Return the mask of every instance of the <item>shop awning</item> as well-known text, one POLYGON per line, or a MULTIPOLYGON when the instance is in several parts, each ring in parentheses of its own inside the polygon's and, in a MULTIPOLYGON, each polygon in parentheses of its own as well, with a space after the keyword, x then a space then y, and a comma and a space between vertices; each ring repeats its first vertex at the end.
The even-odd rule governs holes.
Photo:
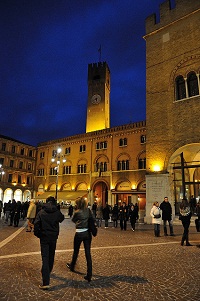
MULTIPOLYGON (((77 199, 79 197, 87 197, 88 192, 86 191, 61 191, 63 192, 58 192, 57 197, 59 202, 64 201, 73 201, 77 199)), ((55 191, 48 191, 50 192, 45 192, 36 197, 35 199, 40 200, 45 200, 50 196, 56 197, 55 196, 55 191)))

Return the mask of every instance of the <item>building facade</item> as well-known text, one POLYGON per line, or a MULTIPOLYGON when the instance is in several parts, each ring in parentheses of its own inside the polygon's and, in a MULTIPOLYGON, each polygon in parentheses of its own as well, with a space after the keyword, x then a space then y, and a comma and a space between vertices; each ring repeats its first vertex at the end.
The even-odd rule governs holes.
POLYGON ((38 145, 36 172, 35 182, 36 196, 39 199, 44 199, 50 195, 55 194, 56 186, 58 187, 57 198, 59 202, 73 201, 79 196, 84 196, 88 198, 89 203, 93 204, 94 201, 101 201, 104 206, 106 201, 111 205, 124 201, 127 203, 139 203, 141 211, 141 215, 144 215, 145 205, 145 175, 146 171, 145 167, 146 161, 145 143, 146 129, 145 121, 121 126, 92 132, 42 143, 38 145), (59 148, 62 150, 59 154, 59 160, 51 161, 59 148), (58 165, 59 161, 59 170, 57 175, 58 165))
POLYGON ((34 191, 34 180, 35 168, 36 148, 11 138, 1 135, 0 136, 0 163, 2 167, 2 171, 0 175, 0 201, 7 202, 13 198, 17 201, 26 201, 30 199, 33 195, 34 191))
POLYGON ((146 19, 146 33, 145 37, 146 43, 146 112, 147 138, 146 144, 147 162, 147 174, 146 178, 147 188, 147 214, 146 221, 150 220, 149 213, 153 201, 162 201, 165 195, 168 196, 176 214, 178 210, 180 201, 185 196, 189 199, 193 194, 197 199, 200 195, 200 132, 199 121, 200 113, 200 43, 199 39, 200 31, 200 2, 195 0, 176 0, 174 8, 172 10, 170 1, 166 1, 160 5, 160 20, 157 24, 155 13, 146 19))

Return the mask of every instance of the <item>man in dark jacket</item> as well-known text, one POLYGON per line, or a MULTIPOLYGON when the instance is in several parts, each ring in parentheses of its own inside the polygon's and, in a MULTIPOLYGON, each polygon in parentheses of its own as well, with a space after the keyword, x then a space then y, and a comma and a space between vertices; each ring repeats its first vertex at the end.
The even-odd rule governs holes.
POLYGON ((170 235, 173 236, 174 236, 173 230, 172 217, 172 209, 171 205, 168 200, 168 197, 165 197, 163 202, 160 204, 160 208, 162 211, 162 217, 164 229, 164 235, 167 236, 168 236, 167 231, 167 222, 168 220, 170 231, 170 235))
POLYGON ((34 225, 34 235, 40 238, 40 242, 42 261, 42 268, 41 272, 42 274, 43 284, 38 287, 44 289, 48 289, 50 286, 50 274, 53 268, 54 260, 56 245, 59 233, 59 225, 64 219, 64 215, 58 209, 56 205, 56 201, 54 197, 47 197, 46 203, 43 207, 38 213, 35 220, 34 225))

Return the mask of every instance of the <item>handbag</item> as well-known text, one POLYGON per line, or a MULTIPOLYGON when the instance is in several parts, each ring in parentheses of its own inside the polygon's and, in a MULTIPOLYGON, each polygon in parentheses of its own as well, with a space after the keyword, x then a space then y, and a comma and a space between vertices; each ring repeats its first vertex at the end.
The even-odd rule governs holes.
POLYGON ((97 236, 97 227, 95 223, 94 219, 91 212, 89 212, 88 225, 89 232, 91 232, 91 233, 94 237, 97 236))
POLYGON ((154 218, 160 218, 161 216, 161 214, 158 214, 154 215, 154 218))

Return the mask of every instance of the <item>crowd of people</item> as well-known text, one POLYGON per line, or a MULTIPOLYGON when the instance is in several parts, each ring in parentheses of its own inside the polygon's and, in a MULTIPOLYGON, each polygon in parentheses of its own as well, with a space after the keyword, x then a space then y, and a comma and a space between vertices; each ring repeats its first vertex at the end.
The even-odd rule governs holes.
MULTIPOLYGON (((5 223, 16 228, 19 224, 19 220, 27 218, 27 232, 33 231, 35 236, 40 239, 40 245, 42 261, 42 267, 41 271, 42 277, 42 284, 38 286, 42 289, 48 289, 50 286, 50 276, 54 263, 54 259, 57 241, 59 234, 59 225, 64 219, 64 215, 61 213, 59 205, 54 197, 48 197, 45 204, 34 200, 22 203, 13 199, 3 205, 0 200, 0 213, 3 212, 5 223)), ((92 233, 89 228, 89 219, 92 218, 93 222, 97 222, 97 227, 101 227, 103 219, 106 230, 111 220, 114 228, 117 228, 119 223, 121 230, 127 230, 127 222, 130 221, 132 231, 135 231, 135 225, 139 217, 139 209, 137 203, 127 205, 124 201, 121 205, 116 204, 112 207, 106 202, 104 207, 101 202, 96 202, 90 207, 85 198, 77 198, 74 209, 72 205, 69 208, 69 215, 76 228, 73 244, 74 248, 71 262, 65 265, 74 273, 76 262, 78 257, 80 246, 83 241, 87 266, 87 273, 83 278, 89 282, 92 280, 92 262, 91 251, 92 233)), ((164 235, 168 237, 167 224, 169 227, 169 232, 170 236, 174 236, 172 217, 172 208, 166 196, 161 204, 154 202, 152 207, 150 213, 154 227, 154 231, 155 237, 159 237, 161 224, 163 224, 164 235)), ((189 230, 190 222, 193 211, 191 204, 185 197, 180 204, 180 212, 179 217, 183 226, 183 233, 181 241, 181 245, 191 246, 189 239, 189 230)), ((198 223, 200 222, 200 200, 195 207, 198 223)))
POLYGON ((135 226, 136 222, 139 218, 139 208, 137 202, 135 205, 132 203, 126 206, 126 202, 122 202, 122 204, 121 205, 115 204, 112 208, 107 201, 103 207, 101 202, 94 202, 91 209, 94 217, 96 219, 98 228, 99 227, 101 227, 103 219, 105 222, 105 229, 107 229, 109 224, 110 219, 113 223, 113 227, 116 228, 118 227, 118 220, 120 225, 121 230, 127 230, 127 222, 130 221, 132 231, 135 231, 135 226))

